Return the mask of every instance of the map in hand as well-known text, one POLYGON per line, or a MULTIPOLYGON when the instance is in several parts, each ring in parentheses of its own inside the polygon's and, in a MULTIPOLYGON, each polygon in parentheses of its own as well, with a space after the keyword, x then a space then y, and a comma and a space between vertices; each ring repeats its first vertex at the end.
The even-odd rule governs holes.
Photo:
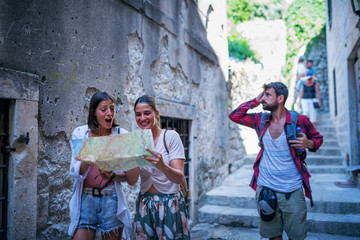
POLYGON ((139 166, 152 166, 154 165, 141 157, 144 156, 148 157, 152 156, 150 152, 146 151, 145 146, 152 150, 154 146, 151 130, 139 130, 123 134, 99 137, 93 137, 82 139, 72 140, 73 150, 77 160, 79 160, 94 164, 101 170, 109 171, 124 171, 139 166))

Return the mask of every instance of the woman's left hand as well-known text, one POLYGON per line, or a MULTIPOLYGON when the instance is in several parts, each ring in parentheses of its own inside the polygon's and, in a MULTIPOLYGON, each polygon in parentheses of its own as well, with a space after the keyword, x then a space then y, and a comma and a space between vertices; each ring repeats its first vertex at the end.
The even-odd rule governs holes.
POLYGON ((146 157, 144 156, 143 158, 152 163, 157 168, 161 170, 163 169, 166 164, 165 163, 163 159, 161 154, 146 147, 145 149, 152 154, 152 157, 146 157))

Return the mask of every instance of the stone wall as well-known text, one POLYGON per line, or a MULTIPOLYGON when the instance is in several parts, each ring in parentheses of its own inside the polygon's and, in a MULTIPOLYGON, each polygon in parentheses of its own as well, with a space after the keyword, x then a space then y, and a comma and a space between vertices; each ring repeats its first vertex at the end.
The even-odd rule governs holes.
POLYGON ((347 156, 347 163, 350 165, 360 165, 360 160, 360 109, 359 105, 360 99, 358 95, 360 91, 358 82, 360 77, 355 75, 359 68, 359 63, 355 61, 359 60, 359 26, 358 24, 359 18, 352 9, 350 1, 343 0, 331 1, 331 7, 327 4, 330 2, 326 0, 327 14, 326 34, 328 62, 329 91, 329 102, 330 116, 335 125, 338 140, 342 153, 347 156), (347 16, 345 19, 343 16, 347 16))
MULTIPOLYGON (((197 202, 205 192, 220 184, 222 179, 229 174, 229 169, 242 157, 241 144, 236 143, 235 147, 229 146, 229 135, 236 137, 237 133, 231 132, 228 118, 230 97, 227 68, 228 63, 226 17, 225 2, 181 0, 164 2, 160 1, 124 0, 75 2, 71 1, 40 1, 5 1, 1 6, 0 43, 0 66, 36 74, 41 78, 38 109, 39 135, 37 174, 37 239, 66 239, 69 217, 68 205, 72 192, 72 179, 68 173, 71 155, 69 142, 73 128, 86 124, 89 100, 96 91, 107 90, 115 95, 117 116, 122 127, 130 131, 137 128, 133 113, 133 106, 135 99, 145 93, 151 94, 168 105, 180 106, 172 111, 192 121, 191 138, 191 164, 190 189, 192 193, 192 220, 196 220, 195 211, 197 202), (241 150, 226 154, 229 148, 241 150)), ((134 211, 135 198, 139 188, 139 184, 133 187, 124 186, 130 210, 134 211)))

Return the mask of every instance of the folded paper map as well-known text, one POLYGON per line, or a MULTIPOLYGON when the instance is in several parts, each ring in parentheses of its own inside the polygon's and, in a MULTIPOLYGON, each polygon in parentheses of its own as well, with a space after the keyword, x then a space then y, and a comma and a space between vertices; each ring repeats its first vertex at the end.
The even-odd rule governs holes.
POLYGON ((72 140, 73 150, 77 160, 79 160, 94 164, 101 170, 110 171, 124 171, 139 166, 152 166, 154 165, 141 157, 144 156, 148 157, 152 156, 150 152, 146 151, 145 146, 152 150, 154 146, 151 130, 140 130, 123 134, 99 137, 92 137, 85 139, 72 140))

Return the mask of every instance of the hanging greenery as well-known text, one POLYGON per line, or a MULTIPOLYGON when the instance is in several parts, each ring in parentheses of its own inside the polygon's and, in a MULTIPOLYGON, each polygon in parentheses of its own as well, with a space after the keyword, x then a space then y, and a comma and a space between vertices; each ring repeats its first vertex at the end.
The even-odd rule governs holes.
POLYGON ((236 24, 250 20, 252 17, 252 13, 255 7, 251 4, 251 0, 227 0, 228 8, 229 6, 228 14, 228 18, 231 18, 235 24, 236 24))
POLYGON ((235 34, 229 37, 228 38, 228 42, 229 56, 240 60, 245 60, 250 59, 256 63, 259 63, 258 59, 256 59, 255 54, 255 52, 253 51, 245 38, 235 34))
POLYGON ((295 59, 301 47, 308 44, 311 41, 317 41, 313 39, 322 33, 320 32, 324 30, 324 28, 326 19, 325 4, 324 0, 295 0, 288 9, 286 14, 285 21, 287 28, 287 47, 286 66, 283 72, 283 76, 289 80, 292 68, 294 67, 295 59))
MULTIPOLYGON (((237 24, 243 22, 248 21, 254 18, 262 18, 268 20, 281 19, 283 15, 283 11, 279 8, 273 7, 277 4, 281 3, 281 0, 274 0, 267 4, 260 4, 254 3, 250 0, 227 0, 228 8, 228 18, 231 19, 234 24, 237 24)), ((228 37, 228 42, 229 56, 237 59, 242 60, 250 59, 256 63, 259 63, 259 61, 255 56, 255 52, 251 48, 246 39, 235 33, 228 37)), ((234 33, 234 30, 230 28, 230 32, 234 33)))
POLYGON ((227 0, 228 8, 228 18, 232 19, 232 21, 236 24, 243 22, 248 21, 254 18, 262 18, 266 20, 270 20, 281 19, 283 18, 283 9, 280 7, 282 0, 274 0, 270 1, 266 4, 259 4, 250 0, 227 0))
MULTIPOLYGON (((324 0, 295 0, 285 11, 282 7, 283 0, 276 0, 270 1, 266 4, 258 4, 251 0, 227 0, 228 8, 228 18, 232 20, 236 24, 256 18, 262 18, 267 20, 284 19, 287 29, 287 43, 286 66, 282 69, 282 76, 290 81, 291 76, 291 72, 294 66, 295 60, 301 48, 312 41, 316 42, 316 38, 324 29, 326 16, 324 0)), ((229 56, 247 56, 252 59, 250 46, 245 45, 246 39, 235 41, 233 37, 228 38, 229 46, 229 56), (238 51, 238 53, 232 52, 233 51, 238 51)))

